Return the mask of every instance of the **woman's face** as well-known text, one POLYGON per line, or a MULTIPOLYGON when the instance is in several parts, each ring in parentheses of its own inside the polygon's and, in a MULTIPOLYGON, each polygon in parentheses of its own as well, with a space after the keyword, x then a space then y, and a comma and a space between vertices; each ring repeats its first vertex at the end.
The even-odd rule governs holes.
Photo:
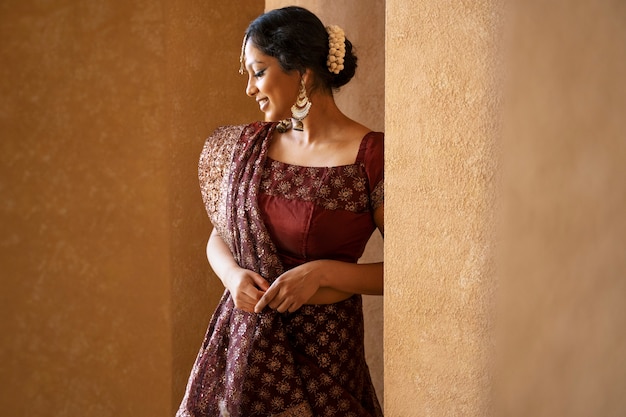
POLYGON ((265 121, 278 121, 291 116, 290 108, 296 102, 300 83, 300 73, 295 70, 287 73, 283 71, 277 59, 264 54, 251 43, 247 42, 245 48, 245 65, 248 75, 248 81, 245 94, 256 99, 260 109, 265 115, 265 121))

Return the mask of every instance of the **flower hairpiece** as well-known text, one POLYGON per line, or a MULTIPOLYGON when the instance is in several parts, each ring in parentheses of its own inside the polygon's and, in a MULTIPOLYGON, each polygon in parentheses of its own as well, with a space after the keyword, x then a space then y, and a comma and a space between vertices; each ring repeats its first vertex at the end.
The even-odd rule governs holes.
POLYGON ((327 66, 329 71, 335 74, 337 74, 344 69, 345 47, 345 35, 343 29, 336 25, 333 25, 326 27, 329 37, 329 52, 327 62, 327 66))

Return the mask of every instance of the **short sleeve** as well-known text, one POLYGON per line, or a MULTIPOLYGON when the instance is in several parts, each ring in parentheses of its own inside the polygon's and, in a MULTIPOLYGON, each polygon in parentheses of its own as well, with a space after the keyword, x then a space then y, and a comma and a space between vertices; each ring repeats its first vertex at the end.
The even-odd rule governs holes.
POLYGON ((373 132, 368 135, 364 150, 363 161, 368 181, 370 193, 370 204, 373 211, 384 204, 384 134, 381 132, 373 132))

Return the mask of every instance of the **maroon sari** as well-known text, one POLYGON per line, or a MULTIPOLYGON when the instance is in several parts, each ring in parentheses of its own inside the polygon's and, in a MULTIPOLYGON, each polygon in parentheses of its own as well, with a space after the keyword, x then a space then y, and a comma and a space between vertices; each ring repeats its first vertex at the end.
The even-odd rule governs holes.
MULTIPOLYGON (((324 305, 305 305, 294 313, 279 313, 267 308, 259 315, 235 309, 231 294, 226 290, 212 318, 204 341, 192 370, 184 398, 176 416, 228 416, 232 417, 265 416, 285 417, 334 416, 383 416, 370 379, 363 351, 363 321, 360 296, 356 295, 339 303, 324 305)), ((240 266, 257 272, 271 283, 286 269, 308 260, 300 259, 281 243, 278 248, 264 220, 265 210, 260 209, 259 202, 272 198, 271 183, 268 179, 267 149, 276 124, 259 122, 244 126, 229 126, 220 128, 207 140, 200 159, 199 176, 204 202, 212 222, 240 266)), ((382 179, 365 191, 375 199, 358 207, 353 200, 346 207, 363 218, 377 206, 382 204, 382 179)), ((357 168, 348 168, 357 187, 366 183, 368 177, 357 179, 357 168)), ((310 172, 314 181, 319 181, 314 171, 299 168, 310 172)), ((346 187, 344 181, 337 193, 345 192, 346 187)), ((357 253, 366 240, 354 246, 357 253)), ((333 175, 344 174, 341 167, 333 175)), ((373 229, 363 233, 368 238, 373 229)), ((325 201, 332 201, 330 193, 325 201)))

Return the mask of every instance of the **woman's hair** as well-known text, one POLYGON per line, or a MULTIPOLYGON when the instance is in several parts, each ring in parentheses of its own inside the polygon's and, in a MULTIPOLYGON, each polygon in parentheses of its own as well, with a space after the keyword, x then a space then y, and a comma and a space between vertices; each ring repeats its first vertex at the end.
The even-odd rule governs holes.
POLYGON ((292 6, 270 11, 258 17, 250 24, 245 33, 246 42, 249 41, 264 54, 276 58, 284 71, 298 70, 302 74, 307 68, 313 71, 313 89, 318 88, 328 92, 338 89, 349 82, 355 74, 357 63, 357 58, 352 51, 352 45, 349 40, 345 38, 345 48, 344 69, 337 74, 328 71, 327 62, 329 51, 329 37, 326 29, 318 17, 306 9, 292 6))

